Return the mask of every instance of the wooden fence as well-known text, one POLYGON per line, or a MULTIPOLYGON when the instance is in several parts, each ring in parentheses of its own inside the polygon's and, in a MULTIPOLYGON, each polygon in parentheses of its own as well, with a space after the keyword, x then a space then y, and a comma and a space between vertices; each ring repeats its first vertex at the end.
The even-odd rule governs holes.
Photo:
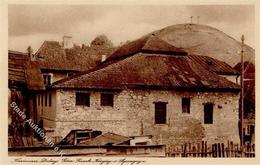
POLYGON ((226 144, 222 143, 217 143, 210 145, 207 144, 207 141, 203 141, 200 143, 195 144, 187 143, 186 144, 179 146, 174 146, 166 148, 166 155, 169 157, 224 157, 255 157, 255 145, 253 144, 247 144, 242 147, 238 144, 234 144, 232 141, 228 141, 226 144))

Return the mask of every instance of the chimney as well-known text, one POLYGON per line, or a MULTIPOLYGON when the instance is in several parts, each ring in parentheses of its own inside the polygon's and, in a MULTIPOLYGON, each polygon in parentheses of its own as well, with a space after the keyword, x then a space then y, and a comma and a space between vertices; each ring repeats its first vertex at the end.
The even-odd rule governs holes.
POLYGON ((72 38, 71 36, 63 36, 63 47, 66 49, 72 48, 73 47, 72 38))
POLYGON ((101 62, 104 62, 106 59, 106 55, 102 55, 101 62))
POLYGON ((28 46, 27 51, 29 58, 31 61, 35 61, 36 59, 34 54, 33 53, 33 49, 30 47, 32 46, 28 46))

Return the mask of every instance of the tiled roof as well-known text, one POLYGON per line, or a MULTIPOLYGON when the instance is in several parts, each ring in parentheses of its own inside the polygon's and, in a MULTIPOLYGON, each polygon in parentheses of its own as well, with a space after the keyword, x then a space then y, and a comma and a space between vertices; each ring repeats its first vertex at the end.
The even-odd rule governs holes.
POLYGON ((10 51, 9 49, 8 54, 8 80, 20 84, 24 84, 28 89, 33 90, 39 90, 44 89, 43 78, 41 74, 40 70, 37 63, 35 62, 29 61, 27 54, 20 52, 14 51, 10 51))
POLYGON ((85 47, 75 46, 73 48, 69 49, 64 49, 59 42, 55 41, 45 41, 41 47, 36 53, 37 59, 40 63, 41 70, 42 69, 58 70, 79 71, 83 71, 88 70, 95 67, 101 60, 101 55, 106 54, 106 55, 110 54, 113 50, 112 48, 104 48, 100 46, 85 47))
POLYGON ((78 76, 74 76, 73 78, 59 81, 53 84, 53 88, 72 88, 105 89, 114 89, 137 88, 150 88, 154 89, 158 88, 163 89, 211 89, 223 89, 227 90, 232 89, 238 90, 239 86, 219 76, 215 73, 210 72, 193 60, 193 58, 186 56, 158 54, 144 53, 138 53, 134 55, 109 65, 103 68, 78 76))
MULTIPOLYGON (((244 63, 244 74, 245 72, 244 77, 246 79, 255 79, 255 65, 253 63, 246 61, 244 63)), ((241 62, 238 63, 238 64, 234 66, 235 71, 236 69, 240 74, 241 70, 241 62)))
MULTIPOLYGON (((124 58, 128 57, 134 54, 139 52, 146 53, 168 54, 169 55, 174 54, 175 56, 178 55, 188 55, 186 54, 188 53, 181 49, 175 47, 171 45, 165 41, 155 36, 151 33, 141 38, 126 44, 121 47, 112 53, 112 55, 104 62, 107 63, 112 63, 124 58)), ((229 75, 238 75, 239 73, 225 62, 214 59, 208 56, 201 56, 189 54, 189 57, 195 62, 202 66, 207 70, 218 74, 229 75)))
POLYGON ((19 82, 24 83, 26 82, 24 66, 25 66, 26 61, 28 61, 28 56, 25 55, 25 53, 14 51, 10 51, 9 49, 8 54, 8 79, 10 80, 19 82))
POLYGON ((116 60, 120 58, 124 58, 132 55, 138 52, 149 53, 149 52, 163 54, 168 54, 183 55, 187 55, 187 52, 184 51, 171 45, 155 36, 154 36, 151 34, 143 37, 134 41, 128 43, 122 46, 116 50, 108 57, 106 61, 116 60))
POLYGON ((223 75, 239 75, 240 73, 231 67, 231 66, 224 62, 210 57, 209 56, 195 55, 188 55, 188 56, 192 61, 196 62, 207 70, 211 72, 212 72, 223 75))
POLYGON ((171 45, 152 35, 148 35, 137 40, 124 45, 118 49, 109 57, 105 63, 95 69, 54 83, 53 88, 82 88, 113 89, 136 88, 144 87, 149 88, 174 88, 207 89, 239 89, 239 86, 216 74, 237 74, 237 72, 225 63, 209 57, 192 55, 187 55, 187 53, 171 45))
POLYGON ((130 140, 131 138, 120 135, 113 133, 108 132, 108 133, 103 134, 98 136, 94 138, 93 138, 83 141, 80 142, 81 146, 82 144, 85 145, 108 145, 112 144, 115 145, 123 143, 130 140))

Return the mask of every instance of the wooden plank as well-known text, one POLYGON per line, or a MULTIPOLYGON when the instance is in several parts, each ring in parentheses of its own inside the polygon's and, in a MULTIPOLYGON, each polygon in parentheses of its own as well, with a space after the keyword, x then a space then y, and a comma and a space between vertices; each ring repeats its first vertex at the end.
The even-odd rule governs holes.
POLYGON ((22 138, 21 138, 19 135, 17 139, 18 141, 18 146, 24 146, 22 138))
POLYGON ((201 157, 204 157, 204 141, 202 141, 201 146, 201 157))
POLYGON ((201 156, 199 152, 200 152, 200 143, 197 143, 197 157, 200 157, 201 156))
POLYGON ((192 148, 193 153, 193 157, 196 157, 196 147, 194 145, 192 148))
POLYGON ((23 146, 28 147, 29 146, 27 142, 27 138, 26 137, 22 137, 23 145, 23 146))
POLYGON ((185 143, 184 146, 183 157, 186 157, 186 153, 187 143, 185 143))
POLYGON ((217 143, 217 157, 221 157, 221 150, 220 143, 217 143))
POLYGON ((225 154, 224 143, 221 143, 221 144, 222 157, 225 157, 225 154))
POLYGON ((14 141, 13 136, 12 136, 8 138, 8 146, 13 147, 14 145, 14 141))
POLYGON ((215 144, 212 144, 212 150, 211 148, 212 153, 212 157, 216 157, 215 154, 215 144))
MULTIPOLYGON (((191 153, 192 152, 191 147, 191 143, 189 143, 188 146, 188 152, 191 153)), ((190 157, 192 155, 190 154, 187 156, 190 157)))
POLYGON ((207 146, 208 148, 207 143, 207 141, 205 141, 205 153, 206 151, 205 157, 207 157, 208 153, 207 146))
POLYGON ((230 146, 230 141, 227 142, 226 152, 226 156, 229 157, 230 157, 230 152, 229 154, 230 146))
POLYGON ((233 142, 231 140, 230 145, 231 149, 230 147, 231 151, 231 157, 234 157, 234 151, 232 150, 234 150, 233 146, 233 142))

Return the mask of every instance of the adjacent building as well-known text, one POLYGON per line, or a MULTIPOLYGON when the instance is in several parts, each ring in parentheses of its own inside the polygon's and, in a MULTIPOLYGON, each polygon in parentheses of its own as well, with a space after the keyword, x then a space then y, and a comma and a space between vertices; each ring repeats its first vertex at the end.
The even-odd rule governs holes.
POLYGON ((43 83, 43 78, 42 78, 40 69, 35 62, 29 60, 29 55, 21 52, 9 50, 8 53, 8 103, 9 101, 8 108, 8 113, 9 135, 16 135, 25 136, 25 134, 29 136, 33 134, 32 130, 25 126, 25 122, 10 105, 13 101, 18 106, 21 111, 25 114, 27 119, 31 118, 32 120, 37 118, 36 100, 35 100, 37 92, 45 90, 45 87, 43 83))

